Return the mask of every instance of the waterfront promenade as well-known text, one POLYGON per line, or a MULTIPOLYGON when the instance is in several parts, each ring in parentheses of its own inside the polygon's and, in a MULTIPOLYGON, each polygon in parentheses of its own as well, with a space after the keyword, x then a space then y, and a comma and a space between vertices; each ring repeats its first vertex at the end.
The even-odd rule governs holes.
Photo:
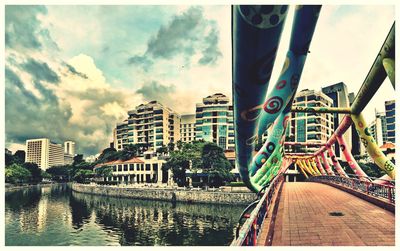
MULTIPOLYGON (((325 184, 310 182, 305 182, 289 183, 285 182, 283 188, 278 208, 273 233, 272 246, 393 246, 395 243, 395 214, 381 208, 364 200, 338 189, 325 184)), ((269 226, 265 225, 262 231, 267 232, 269 226)), ((265 245, 265 241, 260 241, 257 245, 265 245)))

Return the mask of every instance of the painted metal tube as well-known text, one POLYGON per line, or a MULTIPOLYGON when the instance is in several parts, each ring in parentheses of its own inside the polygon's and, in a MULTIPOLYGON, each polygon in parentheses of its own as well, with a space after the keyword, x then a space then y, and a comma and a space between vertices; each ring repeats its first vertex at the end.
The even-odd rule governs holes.
POLYGON ((296 161, 296 164, 299 168, 303 175, 307 178, 310 177, 308 175, 301 164, 300 165, 299 161, 296 161))
POLYGON ((324 169, 321 164, 320 159, 319 161, 319 157, 318 155, 314 157, 316 164, 319 170, 322 175, 327 175, 326 171, 324 169))
POLYGON ((293 146, 320 146, 325 145, 319 142, 284 142, 285 147, 286 145, 293 146))
POLYGON ((360 167, 356 161, 351 153, 351 152, 344 139, 343 138, 343 134, 339 135, 336 135, 336 137, 342 152, 344 155, 346 160, 350 167, 357 176, 361 179, 369 178, 368 177, 368 176, 360 167))
POLYGON ((321 174, 317 167, 316 166, 314 162, 315 161, 310 160, 312 159, 307 159, 306 161, 307 163, 310 167, 311 168, 315 171, 316 174, 320 176, 321 174))
POLYGON ((351 107, 352 114, 360 114, 382 84, 387 75, 387 74, 383 66, 382 61, 385 58, 395 58, 395 24, 394 22, 379 52, 361 87, 351 107))
POLYGON ((289 104, 290 106, 298 86, 312 39, 321 7, 320 5, 307 5, 305 6, 296 6, 295 14, 289 48, 283 68, 277 81, 271 92, 267 95, 266 100, 261 111, 260 118, 258 125, 258 137, 261 138, 264 132, 269 128, 285 107, 289 104))
POLYGON ((329 176, 330 175, 335 176, 335 174, 332 170, 330 165, 329 164, 325 155, 325 152, 322 152, 320 155, 325 169, 329 176))
POLYGON ((386 72, 388 77, 389 77, 390 81, 391 82, 394 89, 395 89, 395 61, 391 58, 385 58, 382 60, 383 66, 386 72))
POLYGON ((296 106, 292 106, 291 111, 296 113, 300 112, 305 113, 338 113, 349 114, 351 113, 351 109, 350 108, 336 107, 312 107, 296 106))
POLYGON ((260 149, 253 157, 248 169, 250 177, 254 176, 259 169, 268 159, 278 146, 279 147, 283 144, 282 137, 284 136, 287 126, 287 122, 290 117, 289 113, 281 113, 276 120, 273 125, 270 132, 269 136, 260 149))
POLYGON ((333 165, 335 169, 339 175, 344 177, 348 177, 348 176, 343 169, 337 159, 336 156, 333 151, 331 146, 329 147, 328 148, 328 153, 331 159, 333 165))
POLYGON ((377 145, 369 130, 369 129, 362 114, 357 114, 359 115, 352 114, 351 117, 356 127, 359 136, 368 153, 374 162, 393 179, 395 179, 395 166, 383 153, 377 145))
POLYGON ((232 37, 233 49, 232 54, 233 64, 232 75, 233 84, 232 82, 235 125, 235 134, 236 142, 235 146, 236 156, 236 161, 242 179, 247 186, 254 191, 249 179, 248 169, 254 148, 255 139, 257 139, 257 126, 258 120, 268 86, 276 56, 287 12, 288 6, 286 5, 269 6, 251 5, 236 5, 232 7, 232 37))
POLYGON ((259 180, 261 180, 263 176, 267 175, 272 166, 278 162, 282 157, 282 153, 283 149, 281 145, 278 145, 278 147, 274 149, 273 153, 272 154, 263 164, 256 174, 250 177, 250 181, 252 184, 259 183, 259 180))

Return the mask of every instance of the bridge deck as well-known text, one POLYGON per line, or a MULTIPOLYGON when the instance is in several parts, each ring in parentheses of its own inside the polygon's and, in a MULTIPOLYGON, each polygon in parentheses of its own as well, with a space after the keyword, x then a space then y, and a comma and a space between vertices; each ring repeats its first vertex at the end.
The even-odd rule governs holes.
POLYGON ((395 244, 395 215, 359 198, 345 192, 324 184, 309 182, 286 183, 285 181, 277 214, 272 245, 277 246, 349 246, 378 245, 386 246, 395 244), (329 212, 342 212, 344 216, 331 216, 329 212))

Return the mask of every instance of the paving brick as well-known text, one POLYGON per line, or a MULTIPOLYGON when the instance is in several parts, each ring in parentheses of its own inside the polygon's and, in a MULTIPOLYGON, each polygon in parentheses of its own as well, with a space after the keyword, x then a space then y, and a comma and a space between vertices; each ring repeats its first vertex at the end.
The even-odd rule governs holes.
POLYGON ((285 183, 284 185, 276 219, 275 228, 278 234, 274 234, 272 245, 277 246, 362 246, 366 245, 373 246, 393 246, 395 243, 394 239, 395 233, 395 218, 394 214, 350 194, 327 185, 316 183, 296 182, 298 183, 285 183), (328 214, 334 211, 342 212, 344 216, 336 217, 328 214))

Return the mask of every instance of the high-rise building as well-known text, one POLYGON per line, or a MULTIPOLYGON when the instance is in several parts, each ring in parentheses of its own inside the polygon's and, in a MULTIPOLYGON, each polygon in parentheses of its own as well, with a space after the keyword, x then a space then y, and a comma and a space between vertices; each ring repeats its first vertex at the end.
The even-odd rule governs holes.
POLYGON ((395 100, 390 100, 392 101, 385 101, 385 112, 386 118, 387 136, 387 141, 390 142, 395 143, 395 100))
POLYGON ((36 163, 43 171, 50 167, 55 166, 64 165, 64 157, 63 148, 61 144, 57 144, 52 142, 46 138, 39 139, 31 139, 26 141, 26 153, 25 162, 36 163))
POLYGON ((180 132, 181 137, 181 141, 187 143, 194 141, 195 141, 195 129, 196 119, 195 114, 187 114, 185 115, 181 115, 180 132))
MULTIPOLYGON (((333 115, 329 113, 300 113, 302 112, 295 113, 293 112, 288 124, 286 141, 304 142, 325 143, 334 132, 333 121, 333 115)), ((332 99, 320 91, 310 90, 306 89, 297 93, 292 106, 317 107, 331 107, 333 103, 332 99)), ((307 147, 303 147, 302 151, 313 153, 320 148, 317 146, 311 146, 307 147)), ((296 151, 294 148, 292 151, 296 151)))
POLYGON ((74 156, 75 154, 75 142, 71 141, 65 141, 64 144, 64 153, 70 155, 74 156))
POLYGON ((202 140, 216 143, 219 146, 224 149, 234 149, 234 138, 233 115, 233 107, 228 97, 220 93, 216 93, 216 94, 203 98, 203 103, 196 103, 196 119, 195 132, 196 140, 202 140))
POLYGON ((71 141, 67 141, 65 142, 64 143, 64 164, 68 165, 73 164, 73 160, 75 155, 75 142, 71 141))
MULTIPOLYGON (((349 96, 346 85, 342 82, 335 84, 322 88, 322 92, 331 98, 333 102, 333 107, 338 107, 345 108, 350 107, 349 96)), ((347 145, 352 149, 352 130, 347 130, 343 137, 347 145)), ((333 113, 334 125, 335 130, 339 125, 345 115, 346 114, 342 114, 333 113)), ((337 141, 335 144, 335 155, 340 158, 344 160, 344 157, 340 150, 338 143, 337 141)))
POLYGON ((369 126, 370 132, 371 134, 374 138, 378 146, 382 146, 383 144, 387 142, 387 135, 386 122, 386 118, 385 113, 379 113, 375 111, 375 118, 371 124, 369 126))
POLYGON ((156 149, 171 142, 175 143, 180 140, 180 116, 169 108, 164 106, 156 101, 151 101, 151 102, 137 106, 134 110, 128 111, 128 118, 122 122, 117 124, 113 132, 114 142, 114 146, 117 150, 121 150, 126 146, 130 144, 146 144, 149 148, 156 149))

